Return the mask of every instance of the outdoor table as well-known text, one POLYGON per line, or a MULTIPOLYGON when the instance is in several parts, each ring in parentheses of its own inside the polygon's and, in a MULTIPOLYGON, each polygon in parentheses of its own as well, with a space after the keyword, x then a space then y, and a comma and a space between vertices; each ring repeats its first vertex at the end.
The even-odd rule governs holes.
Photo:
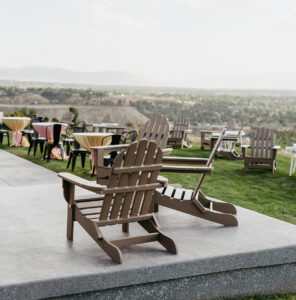
POLYGON ((21 130, 22 130, 30 123, 31 119, 32 118, 24 117, 3 117, 2 120, 8 128, 9 127, 13 132, 13 137, 12 146, 22 146, 27 147, 30 145, 29 144, 28 140, 24 137, 22 139, 22 135, 21 130))
POLYGON ((210 135, 215 131, 209 130, 202 130, 200 131, 201 135, 201 147, 202 151, 205 147, 209 147, 211 146, 211 142, 210 138, 208 138, 206 137, 210 135))
POLYGON ((95 132, 115 132, 113 133, 124 130, 127 128, 123 126, 121 126, 117 123, 102 123, 98 124, 94 123, 95 124, 92 124, 94 133, 95 132))
MULTIPOLYGON (((43 137, 46 138, 47 142, 52 143, 54 140, 54 125, 57 124, 61 124, 61 134, 65 131, 68 126, 68 124, 64 123, 41 122, 36 122, 38 123, 32 123, 32 127, 43 137)), ((52 150, 51 157, 51 158, 55 158, 61 160, 62 158, 62 156, 59 149, 56 147, 52 150)), ((64 155, 64 159, 68 158, 66 157, 68 156, 64 155)))
POLYGON ((111 138, 112 133, 96 132, 83 132, 78 133, 73 133, 73 136, 76 141, 84 148, 88 151, 92 153, 91 154, 90 158, 92 162, 92 170, 94 166, 94 158, 92 146, 93 147, 101 146, 103 138, 107 136, 111 136, 110 137, 105 139, 104 141, 104 145, 102 146, 105 146, 111 143, 112 137, 111 138))
POLYGON ((293 144, 293 146, 286 147, 285 150, 290 151, 291 151, 291 158, 290 169, 289 176, 293 176, 291 175, 295 172, 296 166, 296 144, 293 144))
POLYGON ((68 126, 69 125, 65 123, 61 123, 43 122, 36 122, 38 123, 33 123, 32 126, 42 137, 46 138, 48 142, 53 142, 54 136, 54 131, 53 129, 55 124, 61 124, 61 134, 65 131, 68 126))

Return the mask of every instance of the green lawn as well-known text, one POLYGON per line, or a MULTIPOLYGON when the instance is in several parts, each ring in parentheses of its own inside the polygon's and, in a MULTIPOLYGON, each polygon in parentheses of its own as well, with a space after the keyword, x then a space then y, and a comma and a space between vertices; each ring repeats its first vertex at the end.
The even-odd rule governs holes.
MULTIPOLYGON (((271 171, 259 170, 249 170, 245 175, 243 168, 243 161, 237 161, 221 158, 216 158, 213 164, 214 170, 211 175, 206 176, 202 189, 206 195, 220 199, 270 216, 285 221, 296 224, 296 202, 295 198, 296 188, 296 175, 289 177, 290 156, 279 153, 277 157, 277 171, 273 175, 271 171)), ((2 146, 1 148, 26 159, 57 172, 62 172, 67 171, 66 166, 67 162, 52 160, 48 163, 40 158, 43 157, 39 151, 34 158, 32 153, 28 157, 27 152, 28 148, 2 146)), ((198 175, 183 174, 163 173, 162 175, 168 177, 170 183, 177 183, 181 184, 186 188, 193 188, 198 178, 198 175)), ((197 157, 208 157, 211 151, 207 150, 201 151, 199 145, 195 144, 192 149, 174 150, 172 155, 178 156, 197 157)), ((89 161, 87 161, 85 170, 81 167, 80 158, 78 158, 76 163, 75 174, 90 180, 95 180, 89 175, 90 167, 89 161)), ((295 300, 296 296, 290 295, 284 296, 259 296, 247 299, 265 300, 270 299, 286 299, 295 300)))

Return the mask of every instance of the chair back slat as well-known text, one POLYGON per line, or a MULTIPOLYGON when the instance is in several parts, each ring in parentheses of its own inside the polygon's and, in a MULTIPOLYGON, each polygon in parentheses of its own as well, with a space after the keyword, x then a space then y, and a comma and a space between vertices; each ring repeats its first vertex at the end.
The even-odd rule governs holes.
MULTIPOLYGON (((134 195, 134 193, 132 192, 126 194, 125 202, 123 205, 121 213, 121 217, 127 217, 130 211, 134 195)), ((138 150, 136 155, 135 157, 134 166, 141 166, 143 162, 143 158, 146 148, 146 144, 144 143, 140 144, 139 145, 138 150)), ((137 172, 135 172, 131 174, 130 179, 130 185, 135 185, 137 182, 139 178, 139 173, 137 172)))
POLYGON ((157 177, 162 166, 162 151, 157 146, 155 142, 142 139, 138 143, 134 143, 129 146, 125 154, 123 150, 117 157, 114 162, 105 194, 99 221, 111 220, 115 220, 119 218, 128 218, 131 216, 141 216, 149 213, 153 193, 157 185, 157 177))
POLYGON ((259 128, 254 132, 252 133, 251 152, 251 157, 256 158, 272 158, 273 154, 273 148, 274 144, 273 139, 273 130, 271 130, 267 128, 259 128))
POLYGON ((146 123, 143 128, 139 137, 139 140, 145 138, 149 140, 153 140, 156 142, 157 146, 163 149, 165 148, 167 143, 169 132, 169 124, 167 118, 163 116, 159 115, 153 118, 146 123))
POLYGON ((53 136, 54 142, 52 143, 56 144, 59 144, 59 142, 61 134, 61 124, 54 124, 53 127, 53 136))
POLYGON ((61 121, 62 123, 71 124, 72 122, 73 117, 73 113, 69 111, 65 112, 62 116, 61 121))
MULTIPOLYGON (((113 204, 111 208, 111 213, 110 218, 113 219, 117 218, 119 216, 119 212, 124 199, 124 193, 116 193, 115 197, 114 198, 113 204)), ((128 150, 125 158, 123 164, 124 167, 129 167, 133 165, 134 163, 135 157, 134 152, 135 154, 137 144, 132 144, 129 148, 128 150)), ((118 182, 117 187, 124 187, 129 186, 129 180, 130 174, 128 173, 122 173, 118 175, 113 173, 112 171, 111 176, 117 176, 118 178, 118 182)))

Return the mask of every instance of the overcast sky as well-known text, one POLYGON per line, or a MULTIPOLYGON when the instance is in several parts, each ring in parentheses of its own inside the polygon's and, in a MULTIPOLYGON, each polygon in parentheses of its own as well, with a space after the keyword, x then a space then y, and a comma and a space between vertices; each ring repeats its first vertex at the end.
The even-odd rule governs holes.
POLYGON ((80 71, 123 70, 172 84, 191 86, 200 80, 210 78, 212 83, 217 85, 222 78, 232 78, 235 87, 248 78, 259 78, 266 75, 265 82, 273 74, 296 74, 296 0, 290 0, 24 0, 0 0, 0 68, 32 66, 57 67, 80 71))

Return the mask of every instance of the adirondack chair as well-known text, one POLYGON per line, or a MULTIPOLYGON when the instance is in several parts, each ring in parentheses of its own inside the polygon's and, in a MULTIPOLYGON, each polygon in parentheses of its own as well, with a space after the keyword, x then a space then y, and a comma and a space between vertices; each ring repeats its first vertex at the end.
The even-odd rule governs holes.
POLYGON ((190 166, 168 166, 164 165, 160 172, 187 173, 201 174, 194 190, 173 187, 169 185, 169 186, 157 189, 153 197, 155 206, 154 207, 154 211, 158 211, 158 204, 173 209, 204 219, 227 226, 237 226, 238 222, 234 214, 236 214, 236 209, 234 205, 222 202, 209 198, 202 193, 200 189, 203 181, 206 175, 211 173, 213 169, 212 164, 216 151, 221 142, 226 129, 224 127, 208 159, 188 158, 167 158, 166 163, 193 164, 205 164, 205 166, 198 167, 190 166))
MULTIPOLYGON (((225 133, 220 145, 217 150, 216 152, 216 156, 221 156, 232 159, 236 159, 237 160, 242 159, 241 155, 239 154, 235 148, 235 144, 236 145, 240 139, 240 143, 241 141, 242 127, 240 128, 235 127, 235 125, 234 120, 230 120, 228 123, 227 127, 227 131, 225 133)), ((218 136, 213 133, 212 132, 211 141, 211 148, 212 150, 217 140, 219 135, 218 136)))
POLYGON ((191 131, 190 129, 189 131, 189 121, 185 118, 178 118, 178 119, 174 121, 174 124, 172 130, 171 135, 168 139, 168 140, 167 144, 172 146, 174 148, 181 148, 185 147, 187 148, 192 147, 192 146, 187 136, 191 131))
POLYGON ((157 241, 161 244, 171 253, 177 254, 177 249, 174 241, 159 230, 157 221, 153 213, 151 213, 152 197, 156 188, 160 188, 166 184, 165 180, 158 180, 159 171, 162 166, 162 151, 157 146, 155 142, 148 142, 145 138, 138 143, 133 143, 129 145, 125 152, 123 151, 117 156, 112 167, 110 178, 107 185, 102 185, 89 181, 68 173, 58 173, 63 180, 64 197, 68 204, 67 238, 72 241, 74 221, 78 222, 94 240, 110 257, 114 261, 118 263, 122 263, 122 254, 118 247, 142 243, 157 241), (124 232, 128 232, 128 224, 132 222, 138 222, 149 234, 109 241, 105 238, 99 228, 103 226, 121 224, 124 232), (75 196, 75 185, 98 194, 89 196, 79 197, 75 196))
POLYGON ((247 155, 247 150, 250 146, 248 145, 242 145, 242 153, 244 161, 244 172, 248 169, 267 169, 272 170, 273 174, 276 170, 276 160, 277 150, 280 149, 280 146, 274 146, 273 135, 273 130, 266 128, 260 128, 252 133, 251 144, 251 155, 247 155))
MULTIPOLYGON (((139 140, 145 138, 151 141, 155 141, 157 146, 163 150, 163 153, 169 153, 173 150, 169 148, 165 149, 167 143, 169 132, 169 124, 167 118, 163 116, 159 115, 146 122, 139 136, 139 140)), ((106 184, 107 181, 110 175, 111 169, 104 166, 104 152, 108 152, 119 151, 128 147, 128 144, 119 144, 121 145, 101 146, 91 148, 94 150, 95 167, 97 171, 97 183, 102 184, 106 184)))

